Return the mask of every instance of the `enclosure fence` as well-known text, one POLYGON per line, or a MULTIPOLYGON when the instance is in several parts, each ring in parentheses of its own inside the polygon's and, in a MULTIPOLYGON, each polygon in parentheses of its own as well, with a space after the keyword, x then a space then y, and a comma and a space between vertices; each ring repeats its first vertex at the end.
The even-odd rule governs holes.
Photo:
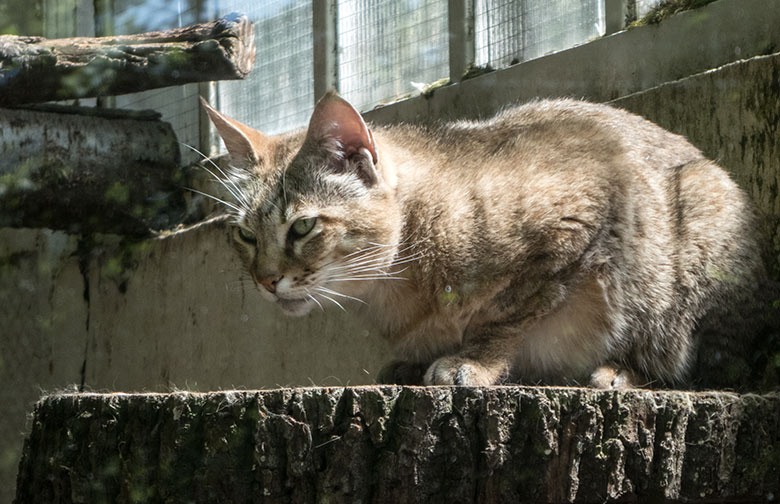
MULTIPOLYGON (((276 134, 304 126, 318 97, 333 87, 362 111, 422 92, 431 83, 458 82, 470 68, 499 69, 580 44, 609 33, 609 19, 637 18, 644 15, 663 0, 227 0, 97 0, 44 0, 44 36, 121 34, 163 29, 214 19, 236 11, 246 14, 255 26, 256 64, 247 80, 181 86, 116 97, 107 106, 158 110, 166 121, 171 122, 181 142, 215 153, 220 150, 217 137, 205 135, 197 96, 206 96, 219 110, 266 133, 276 134)), ((182 153, 185 162, 194 160, 196 155, 185 148, 182 153)))

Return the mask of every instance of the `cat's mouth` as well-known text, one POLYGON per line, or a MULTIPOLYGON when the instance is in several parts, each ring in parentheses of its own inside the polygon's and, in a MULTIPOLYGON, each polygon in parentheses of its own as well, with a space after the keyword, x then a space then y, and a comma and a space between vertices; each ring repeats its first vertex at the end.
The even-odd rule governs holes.
POLYGON ((314 306, 314 304, 311 300, 304 298, 293 299, 277 297, 276 302, 285 314, 291 316, 302 316, 308 314, 314 306))

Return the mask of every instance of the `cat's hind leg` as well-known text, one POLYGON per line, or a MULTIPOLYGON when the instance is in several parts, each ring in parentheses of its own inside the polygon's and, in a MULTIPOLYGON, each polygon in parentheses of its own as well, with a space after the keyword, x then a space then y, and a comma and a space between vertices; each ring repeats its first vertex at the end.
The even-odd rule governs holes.
POLYGON ((617 389, 640 388, 647 382, 636 373, 627 369, 610 366, 601 366, 594 371, 590 376, 589 385, 594 388, 603 389, 617 389))

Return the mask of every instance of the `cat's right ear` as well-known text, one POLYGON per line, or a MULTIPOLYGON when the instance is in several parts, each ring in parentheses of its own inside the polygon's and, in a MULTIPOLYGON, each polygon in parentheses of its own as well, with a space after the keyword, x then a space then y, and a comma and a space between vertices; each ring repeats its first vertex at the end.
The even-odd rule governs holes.
POLYGON ((322 148, 331 155, 333 169, 339 172, 354 172, 369 185, 375 185, 379 179, 379 174, 376 167, 377 159, 377 153, 372 134, 359 112, 335 91, 331 89, 317 103, 311 117, 307 131, 305 145, 322 148))
POLYGON ((256 168, 260 163, 263 153, 269 142, 268 137, 254 129, 222 114, 212 107, 201 97, 201 103, 225 144, 233 163, 237 168, 248 169, 256 168))

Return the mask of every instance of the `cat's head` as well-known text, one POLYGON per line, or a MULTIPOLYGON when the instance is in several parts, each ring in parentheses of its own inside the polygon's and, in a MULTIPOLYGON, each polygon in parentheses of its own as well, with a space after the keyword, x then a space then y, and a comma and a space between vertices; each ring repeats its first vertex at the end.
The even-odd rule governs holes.
POLYGON ((382 164, 371 132, 358 112, 334 92, 328 92, 316 105, 307 130, 276 136, 267 136, 216 111, 204 102, 204 106, 228 149, 232 160, 226 184, 233 197, 234 222, 231 237, 245 267, 263 296, 276 303, 289 315, 304 315, 317 305, 342 304, 361 295, 378 276, 385 275, 398 249, 401 221, 387 169, 382 164))

